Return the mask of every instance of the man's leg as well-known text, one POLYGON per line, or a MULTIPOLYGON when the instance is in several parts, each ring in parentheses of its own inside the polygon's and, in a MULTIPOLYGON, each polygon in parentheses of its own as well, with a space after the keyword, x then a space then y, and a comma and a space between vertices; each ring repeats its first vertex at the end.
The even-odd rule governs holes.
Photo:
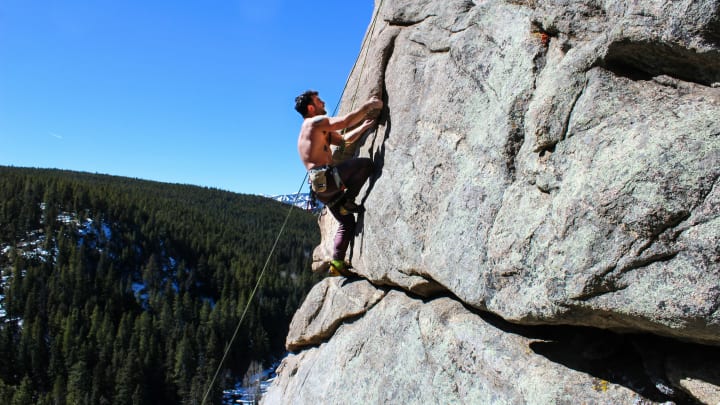
POLYGON ((330 205, 331 202, 339 200, 343 197, 343 192, 337 189, 334 181, 328 181, 328 189, 321 193, 317 193, 319 200, 326 204, 327 208, 338 223, 339 225, 334 239, 333 260, 344 260, 348 248, 351 240, 354 236, 355 228, 355 219, 353 214, 342 209, 342 204, 339 203, 330 205))
POLYGON ((334 250, 332 259, 335 261, 344 261, 349 245, 355 233, 356 223, 354 214, 346 209, 346 204, 352 203, 359 193, 363 185, 373 171, 373 164, 371 159, 367 158, 354 158, 341 163, 336 167, 343 183, 346 188, 345 194, 338 194, 338 191, 335 187, 334 181, 328 181, 328 189, 323 193, 318 194, 321 201, 325 203, 333 216, 338 222, 339 226, 334 239, 334 250))
POLYGON ((333 260, 344 260, 350 242, 354 236, 356 223, 354 215, 351 213, 347 213, 344 215, 340 214, 341 206, 336 206, 329 209, 333 216, 339 223, 338 229, 335 235, 334 242, 333 260))
POLYGON ((372 173, 373 169, 373 164, 371 159, 367 158, 354 158, 344 161, 336 166, 341 179, 346 188, 345 195, 345 200, 352 203, 359 193, 363 185, 372 173))

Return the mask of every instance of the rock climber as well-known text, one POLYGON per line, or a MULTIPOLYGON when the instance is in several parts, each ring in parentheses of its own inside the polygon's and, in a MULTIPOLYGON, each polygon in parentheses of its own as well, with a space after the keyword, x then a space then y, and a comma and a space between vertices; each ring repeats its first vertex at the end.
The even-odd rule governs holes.
POLYGON ((369 115, 378 113, 383 106, 383 102, 378 97, 371 97, 362 106, 346 115, 337 117, 328 117, 325 108, 325 104, 316 91, 308 90, 295 99, 295 108, 304 118, 298 140, 298 151, 301 159, 309 173, 312 190, 320 201, 324 203, 339 224, 334 240, 334 252, 329 263, 331 275, 343 274, 349 265, 345 261, 345 256, 351 240, 354 236, 356 223, 354 214, 363 210, 354 201, 363 185, 373 171, 372 159, 366 158, 352 158, 337 164, 333 164, 331 145, 339 146, 354 142, 377 123, 369 115), (339 131, 350 128, 360 124, 342 136, 339 131))

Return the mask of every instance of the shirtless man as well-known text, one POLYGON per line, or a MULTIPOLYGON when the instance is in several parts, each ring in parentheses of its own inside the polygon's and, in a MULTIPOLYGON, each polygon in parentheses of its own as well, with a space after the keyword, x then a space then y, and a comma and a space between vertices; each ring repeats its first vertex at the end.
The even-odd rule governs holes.
POLYGON ((341 145, 354 142, 375 125, 375 119, 366 119, 356 128, 342 136, 338 131, 351 127, 359 123, 370 113, 382 109, 383 103, 378 97, 372 97, 359 108, 349 114, 339 117, 328 117, 325 108, 325 104, 319 97, 317 92, 309 90, 297 97, 295 108, 304 118, 298 140, 298 151, 303 164, 310 173, 312 186, 319 200, 326 204, 334 218, 340 223, 334 239, 334 250, 329 272, 334 275, 342 273, 346 266, 344 259, 351 240, 354 236, 356 224, 354 214, 360 209, 354 201, 363 185, 374 169, 370 158, 353 158, 332 166, 332 156, 331 145, 341 145))

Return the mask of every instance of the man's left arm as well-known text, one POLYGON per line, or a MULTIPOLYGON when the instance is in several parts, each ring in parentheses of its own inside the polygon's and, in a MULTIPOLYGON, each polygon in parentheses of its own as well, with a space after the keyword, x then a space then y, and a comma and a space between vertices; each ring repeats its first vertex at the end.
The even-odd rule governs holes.
POLYGON ((347 133, 343 136, 344 142, 348 143, 352 143, 356 141, 360 137, 369 129, 375 125, 375 119, 367 119, 360 125, 351 131, 347 133))
POLYGON ((336 131, 330 131, 330 143, 333 145, 337 146, 344 145, 345 143, 345 138, 341 134, 336 131))

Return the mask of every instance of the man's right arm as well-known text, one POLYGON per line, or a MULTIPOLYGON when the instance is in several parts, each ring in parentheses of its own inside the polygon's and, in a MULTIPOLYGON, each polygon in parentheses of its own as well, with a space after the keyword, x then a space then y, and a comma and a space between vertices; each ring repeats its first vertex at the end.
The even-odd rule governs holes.
POLYGON ((366 116, 370 112, 377 109, 381 109, 383 106, 383 102, 378 98, 374 96, 367 101, 360 107, 354 111, 344 116, 338 117, 327 117, 327 122, 320 121, 319 125, 326 124, 328 130, 337 131, 350 127, 356 124, 366 116))

